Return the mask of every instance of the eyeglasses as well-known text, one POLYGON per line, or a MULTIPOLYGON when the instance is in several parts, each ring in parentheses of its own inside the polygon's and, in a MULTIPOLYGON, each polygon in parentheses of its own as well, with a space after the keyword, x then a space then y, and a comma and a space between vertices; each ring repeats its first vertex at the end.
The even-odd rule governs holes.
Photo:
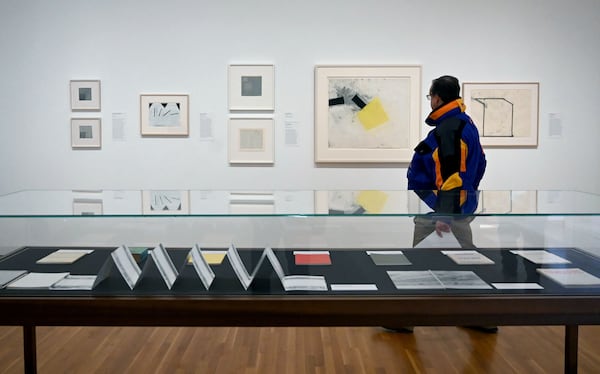
POLYGON ((431 94, 427 94, 429 95, 426 95, 426 99, 429 100, 431 100, 432 95, 431 94))

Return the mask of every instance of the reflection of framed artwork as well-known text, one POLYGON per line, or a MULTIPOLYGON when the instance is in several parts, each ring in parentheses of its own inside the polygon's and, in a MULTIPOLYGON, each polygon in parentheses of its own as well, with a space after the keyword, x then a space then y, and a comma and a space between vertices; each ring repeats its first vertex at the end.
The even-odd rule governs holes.
POLYGON ((421 67, 417 66, 317 66, 315 70, 315 162, 409 162, 413 153, 413 149, 420 140, 421 67))
POLYGON ((71 111, 100 111, 101 107, 100 84, 100 80, 70 80, 71 111))
POLYGON ((73 199, 73 215, 103 215, 103 201, 100 199, 73 199))
POLYGON ((101 118, 71 118, 71 144, 73 149, 82 148, 86 148, 97 149, 101 148, 101 118))
POLYGON ((140 97, 140 112, 141 134, 146 135, 171 136, 187 136, 189 132, 189 96, 176 94, 160 94, 156 95, 150 94, 142 94, 140 97))
POLYGON ((268 215, 275 213, 275 202, 273 193, 251 192, 231 192, 229 198, 229 213, 236 215, 255 214, 259 215, 264 214, 268 215))
POLYGON ((229 123, 229 163, 270 164, 274 163, 273 119, 247 118, 230 118, 229 123))
POLYGON ((228 97, 230 110, 259 110, 270 111, 274 110, 274 65, 229 65, 229 77, 228 97))
POLYGON ((479 131, 482 145, 487 146, 537 146, 538 138, 538 119, 539 83, 463 83, 463 98, 467 108, 467 112, 473 119, 479 131))
POLYGON ((408 208, 408 196, 406 191, 359 190, 331 190, 327 191, 315 191, 315 214, 343 215, 358 215, 381 214, 391 214, 406 213, 408 208))
POLYGON ((173 190, 149 190, 145 191, 142 191, 142 213, 149 215, 170 215, 189 214, 190 210, 189 195, 189 191, 173 190))

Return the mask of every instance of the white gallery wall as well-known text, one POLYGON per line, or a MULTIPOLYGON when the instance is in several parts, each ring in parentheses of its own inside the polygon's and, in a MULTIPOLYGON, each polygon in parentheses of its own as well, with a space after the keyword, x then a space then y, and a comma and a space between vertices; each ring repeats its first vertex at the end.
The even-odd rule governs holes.
MULTIPOLYGON (((600 101, 600 0, 413 1, 407 0, 357 1, 353 0, 301 1, 261 0, 249 1, 165 0, 0 0, 0 193, 30 189, 406 189, 406 164, 395 165, 320 167, 314 163, 314 65, 342 65, 418 64, 422 66, 421 123, 429 112, 429 103, 425 98, 431 79, 448 73, 468 82, 540 82, 539 145, 535 148, 487 148, 488 166, 482 189, 571 189, 600 193, 600 119, 595 112, 600 101), (271 166, 230 166, 227 158, 227 66, 239 64, 273 64, 275 68, 275 163, 271 166), (184 138, 141 138, 139 126, 139 93, 184 93, 190 96, 190 133, 184 138), (72 150, 69 118, 81 116, 70 111, 69 81, 73 79, 101 79, 102 109, 102 148, 98 150, 72 150), (285 121, 293 123, 298 133, 297 145, 285 143, 285 121), (209 140, 200 138, 200 121, 210 121, 214 136, 209 140), (124 119, 124 136, 113 135, 113 116, 124 119), (552 135, 549 126, 550 115, 555 119, 552 135)), ((423 124, 422 137, 430 130, 423 124)))

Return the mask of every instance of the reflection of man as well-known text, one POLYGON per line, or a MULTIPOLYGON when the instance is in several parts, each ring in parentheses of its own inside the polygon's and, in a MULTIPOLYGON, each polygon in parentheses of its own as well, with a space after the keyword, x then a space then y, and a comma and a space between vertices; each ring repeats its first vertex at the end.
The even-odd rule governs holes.
POLYGON ((424 191, 420 190, 415 192, 433 211, 432 213, 424 216, 418 216, 414 218, 415 227, 413 239, 413 247, 418 244, 435 231, 438 236, 442 237, 444 233, 452 233, 456 238, 462 248, 475 248, 473 242, 470 224, 474 217, 472 214, 476 209, 478 204, 478 192, 461 190, 441 191, 432 190, 424 191))

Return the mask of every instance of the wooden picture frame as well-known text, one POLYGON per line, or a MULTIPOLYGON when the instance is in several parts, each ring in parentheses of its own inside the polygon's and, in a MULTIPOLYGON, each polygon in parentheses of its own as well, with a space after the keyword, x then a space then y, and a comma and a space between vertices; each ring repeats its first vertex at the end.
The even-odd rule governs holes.
POLYGON ((421 66, 315 66, 315 162, 320 163, 407 163, 411 160, 414 148, 420 140, 421 66))
POLYGON ((72 111, 101 111, 101 103, 100 80, 70 80, 70 102, 72 111))
POLYGON ((140 94, 140 127, 142 136, 188 136, 189 132, 189 95, 185 94, 140 94))
POLYGON ((462 89, 464 102, 467 107, 467 112, 472 118, 479 131, 481 144, 490 147, 537 147, 538 143, 539 123, 539 82, 482 83, 464 82, 462 89))

